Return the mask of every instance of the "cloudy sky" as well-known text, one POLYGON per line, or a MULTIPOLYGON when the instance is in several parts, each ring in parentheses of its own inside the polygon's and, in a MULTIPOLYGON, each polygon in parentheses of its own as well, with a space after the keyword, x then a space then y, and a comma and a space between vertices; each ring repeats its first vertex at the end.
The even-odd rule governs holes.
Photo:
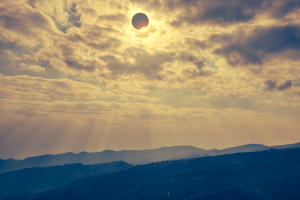
POLYGON ((0 158, 21 158, 42 154, 70 152, 134 149, 146 149, 178 145, 191 145, 202 148, 223 148, 251 143, 273 145, 300 142, 300 0, 42 0, 1 0, 0 8, 0 158), (140 12, 145 13, 150 19, 148 29, 141 31, 135 30, 130 23, 133 15, 140 12))

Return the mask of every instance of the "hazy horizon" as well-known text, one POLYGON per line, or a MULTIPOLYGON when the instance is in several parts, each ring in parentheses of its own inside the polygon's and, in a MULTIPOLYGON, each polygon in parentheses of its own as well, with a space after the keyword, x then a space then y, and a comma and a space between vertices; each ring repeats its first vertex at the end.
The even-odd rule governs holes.
POLYGON ((222 150, 235 147, 239 147, 247 145, 262 145, 270 147, 274 146, 287 145, 299 143, 300 142, 294 142, 296 143, 282 144, 269 145, 256 143, 243 144, 235 146, 230 146, 222 148, 211 148, 207 149, 190 145, 186 145, 168 146, 164 146, 152 148, 146 149, 121 149, 117 150, 111 149, 105 149, 97 151, 81 151, 75 152, 71 151, 51 153, 47 153, 32 155, 27 156, 23 157, 8 157, 6 158, 0 157, 1 160, 11 159, 22 160, 26 158, 39 156, 48 155, 56 155, 68 153, 72 153, 77 154, 85 152, 88 153, 95 153, 102 152, 108 150, 112 150, 117 152, 122 151, 134 151, 151 150, 163 148, 180 147, 188 146, 206 150, 212 150, 216 149, 217 150, 222 150))

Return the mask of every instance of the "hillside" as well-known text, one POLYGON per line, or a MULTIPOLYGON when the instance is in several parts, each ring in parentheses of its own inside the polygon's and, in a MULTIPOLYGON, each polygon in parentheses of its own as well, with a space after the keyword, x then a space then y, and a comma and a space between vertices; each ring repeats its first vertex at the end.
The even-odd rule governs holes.
POLYGON ((132 166, 122 161, 115 162, 102 164, 89 165, 75 164, 59 166, 55 166, 42 168, 31 168, 14 171, 0 174, 0 199, 5 196, 13 194, 17 194, 29 192, 35 192, 53 188, 62 185, 79 178, 83 178, 98 174, 110 173, 113 172, 130 168, 132 166))
POLYGON ((291 200, 300 199, 300 192, 299 188, 300 182, 300 148, 293 149, 271 150, 247 153, 238 153, 219 156, 214 156, 182 160, 163 162, 136 166, 126 170, 104 175, 93 176, 85 179, 80 179, 58 188, 40 193, 32 194, 26 194, 5 198, 5 200, 27 200, 31 199, 50 200, 120 200, 132 199, 130 200, 149 199, 163 200, 166 199, 194 200, 198 199, 205 200, 225 199, 248 200, 252 199, 259 200, 291 200))

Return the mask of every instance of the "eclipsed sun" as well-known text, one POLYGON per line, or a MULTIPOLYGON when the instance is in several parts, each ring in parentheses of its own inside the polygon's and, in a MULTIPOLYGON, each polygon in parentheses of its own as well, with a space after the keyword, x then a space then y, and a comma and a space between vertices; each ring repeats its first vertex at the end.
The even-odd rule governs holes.
POLYGON ((143 13, 138 13, 134 15, 132 19, 132 24, 135 29, 140 30, 147 27, 149 23, 149 19, 148 19, 147 15, 146 15, 143 13))

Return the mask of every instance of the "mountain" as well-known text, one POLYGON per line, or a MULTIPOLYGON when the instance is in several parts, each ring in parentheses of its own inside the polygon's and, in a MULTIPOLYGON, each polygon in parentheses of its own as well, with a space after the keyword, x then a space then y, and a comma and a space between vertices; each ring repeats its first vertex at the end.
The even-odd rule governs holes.
POLYGON ((246 153, 240 153, 172 161, 168 161, 135 166, 126 170, 115 172, 110 174, 93 176, 88 178, 76 180, 66 185, 50 190, 38 193, 13 196, 4 198, 4 200, 95 200, 142 200, 165 200, 169 199, 178 200, 214 200, 218 199, 235 200, 293 200, 300 199, 300 192, 299 188, 300 182, 300 148, 292 149, 269 150, 246 153))
POLYGON ((0 174, 0 199, 5 196, 16 194, 40 191, 53 188, 62 185, 79 178, 83 178, 98 174, 110 173, 113 172, 130 168, 131 165, 122 161, 103 164, 89 165, 75 164, 59 166, 55 166, 42 168, 29 168, 0 174))
POLYGON ((278 149, 285 148, 299 148, 300 146, 300 142, 293 144, 282 145, 272 146, 270 148, 278 149))
POLYGON ((218 155, 241 152, 261 151, 270 148, 274 148, 278 149, 283 148, 300 147, 300 143, 295 144, 270 147, 264 145, 258 144, 251 144, 234 147, 221 150, 215 149, 207 150, 190 146, 184 146, 164 147, 156 149, 148 150, 126 150, 120 151, 106 150, 102 152, 90 153, 86 152, 82 152, 77 154, 73 153, 66 153, 55 155, 47 155, 32 157, 27 158, 23 160, 13 160, 15 159, 1 160, 0 158, 0 173, 26 168, 37 167, 44 167, 76 163, 81 163, 87 165, 91 164, 106 163, 116 161, 121 161, 121 160, 133 165, 150 163, 153 162, 158 162, 166 160, 173 160, 198 157, 218 155))
POLYGON ((198 156, 206 155, 206 150, 197 148, 190 146, 176 146, 174 147, 163 147, 158 149, 148 150, 126 150, 120 151, 106 150, 102 152, 90 153, 86 152, 82 152, 77 154, 73 153, 66 153, 55 155, 47 155, 32 157, 27 158, 23 160, 16 160, 12 159, 4 160, 0 160, 0 173, 16 170, 24 168, 39 167, 44 167, 76 163, 81 163, 87 165, 92 164, 105 163, 122 160, 128 163, 133 164, 141 164, 160 161, 174 158, 190 156, 191 155, 200 155, 198 156))
POLYGON ((260 151, 268 149, 269 147, 264 145, 258 144, 249 144, 245 145, 234 147, 229 148, 221 150, 213 150, 209 151, 210 156, 211 155, 215 155, 230 154, 240 152, 245 152, 260 151))

